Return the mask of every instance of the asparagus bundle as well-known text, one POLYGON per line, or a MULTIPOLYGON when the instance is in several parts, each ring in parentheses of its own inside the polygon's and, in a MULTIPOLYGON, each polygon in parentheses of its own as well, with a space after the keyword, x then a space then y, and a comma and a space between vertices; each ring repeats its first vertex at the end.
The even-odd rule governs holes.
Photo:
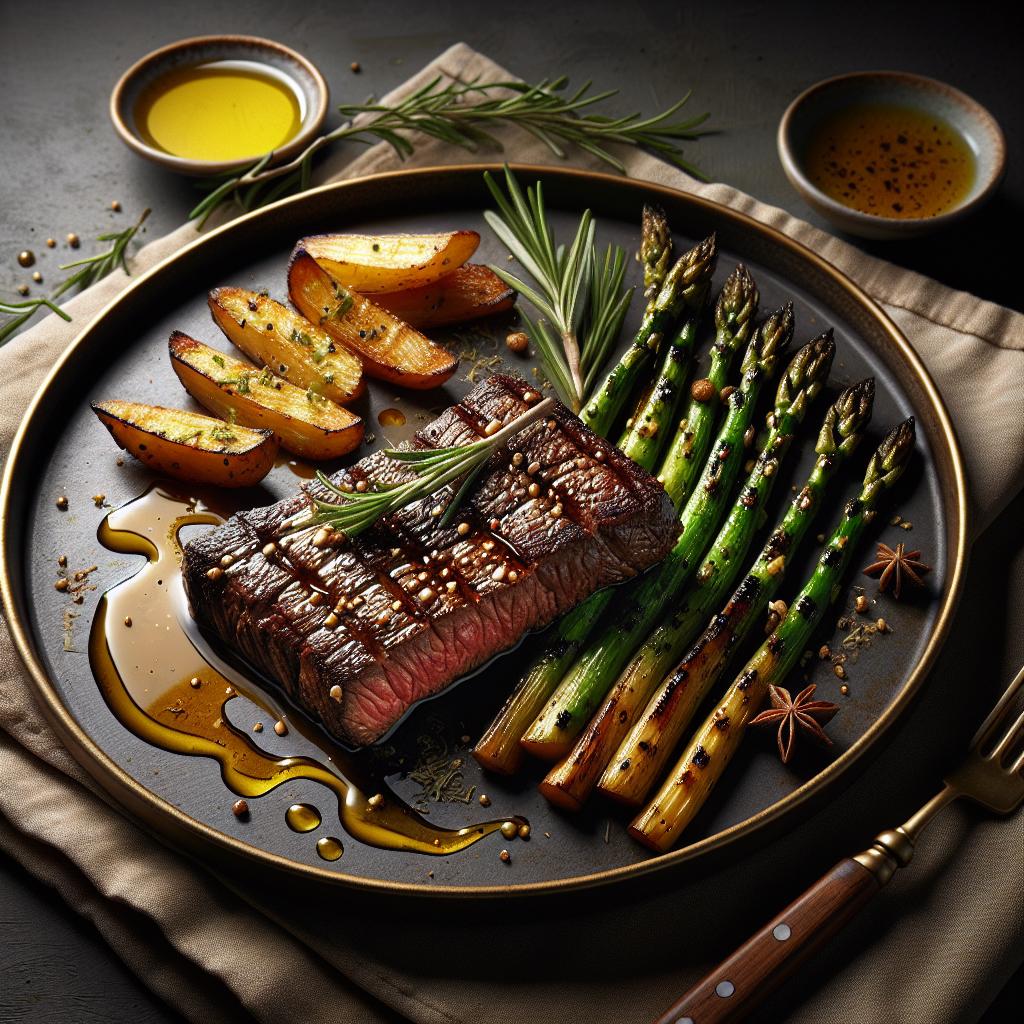
MULTIPOLYGON (((520 682, 474 749, 474 755, 483 767, 502 774, 515 773, 522 761, 520 737, 554 689, 610 599, 611 591, 602 591, 585 601, 556 624, 542 652, 532 662, 520 682)), ((664 213, 650 206, 644 208, 640 254, 644 269, 645 292, 649 300, 640 330, 620 362, 634 366, 640 350, 649 351, 648 347, 670 323, 667 312, 697 301, 703 302, 713 269, 714 249, 705 241, 682 255, 669 273, 668 266, 672 243, 664 213)), ((623 390, 606 393, 604 402, 596 407, 611 425, 629 392, 623 390)), ((602 432, 589 416, 590 404, 580 418, 598 433, 602 432)))
POLYGON ((670 444, 658 475, 677 508, 681 508, 691 493, 699 470, 703 465, 711 439, 711 431, 718 407, 718 398, 725 385, 733 359, 750 337, 759 300, 757 287, 745 266, 740 263, 726 280, 715 309, 716 336, 711 349, 711 360, 707 378, 695 383, 691 391, 691 400, 670 444))
POLYGON ((630 835, 658 852, 668 850, 702 806, 731 759, 751 719, 755 716, 771 684, 780 684, 800 656, 827 607, 838 596, 841 577, 862 534, 876 513, 882 495, 901 477, 913 450, 914 424, 912 417, 892 430, 870 460, 860 496, 849 502, 813 573, 779 625, 747 663, 726 694, 723 701, 694 734, 676 766, 653 799, 630 825, 630 835))
POLYGON ((649 637, 622 672, 566 758, 553 767, 539 787, 543 795, 556 804, 574 810, 582 806, 636 716, 645 707, 652 690, 699 629, 709 611, 719 603, 733 581, 751 543, 763 506, 770 496, 781 463, 810 404, 826 383, 835 349, 831 330, 799 349, 779 382, 774 409, 768 415, 769 436, 733 507, 686 593, 679 610, 649 637))
MULTIPOLYGON (((618 801, 639 807, 656 780, 701 701, 722 671, 729 655, 759 620, 784 578, 785 566, 805 537, 819 507, 826 487, 858 446, 871 415, 875 382, 870 378, 844 391, 828 410, 815 447, 818 457, 804 486, 794 498, 777 528, 773 531, 751 569, 719 615, 715 616, 673 671, 668 674, 612 758, 599 783, 599 790, 618 801)), ((679 632, 671 620, 653 634, 648 644, 672 645, 679 632)))
POLYGON ((675 417, 689 370, 697 335, 698 327, 717 257, 717 247, 713 234, 695 248, 696 258, 708 267, 708 272, 695 277, 686 291, 684 320, 665 350, 657 378, 629 422, 618 446, 621 451, 645 468, 653 467, 668 438, 668 428, 675 417))
POLYGON ((758 396, 774 375, 778 360, 793 335, 792 305, 773 313, 758 329, 744 357, 742 383, 727 397, 728 412, 700 479, 680 517, 684 528, 671 554, 629 591, 627 611, 582 653, 522 738, 524 748, 544 759, 556 760, 564 756, 595 708, 629 658, 689 578, 718 525, 744 457, 743 439, 752 421, 758 396))

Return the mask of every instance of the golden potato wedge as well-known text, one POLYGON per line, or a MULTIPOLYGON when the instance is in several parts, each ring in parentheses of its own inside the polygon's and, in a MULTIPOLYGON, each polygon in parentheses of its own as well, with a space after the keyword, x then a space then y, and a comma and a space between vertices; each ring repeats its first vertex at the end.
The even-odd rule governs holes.
POLYGON ((400 234, 375 236, 354 234, 330 234, 311 236, 300 240, 296 247, 309 253, 339 283, 366 295, 397 291, 429 284, 461 266, 470 258, 479 245, 480 237, 476 231, 456 231, 439 234, 400 234))
POLYGON ((255 485, 270 471, 278 452, 278 440, 270 430, 250 429, 192 412, 137 403, 118 400, 92 403, 92 408, 119 446, 156 471, 188 482, 236 488, 255 485))
POLYGON ((175 332, 170 336, 169 349, 173 368, 189 394, 210 411, 232 422, 273 431, 285 449, 310 460, 332 459, 350 452, 362 442, 364 426, 360 417, 310 389, 303 391, 279 377, 268 368, 258 369, 249 363, 218 351, 180 332, 175 332))
POLYGON ((515 303, 516 293, 485 265, 466 264, 437 281, 420 287, 374 295, 374 302, 408 324, 419 329, 454 324, 482 318, 510 309, 515 303))
POLYGON ((356 399, 365 390, 360 359, 344 346, 337 345, 328 334, 291 309, 264 294, 237 288, 221 287, 209 293, 208 302, 214 320, 231 342, 260 366, 269 366, 275 373, 303 390, 310 388, 341 405, 356 399))
POLYGON ((306 251, 300 250, 293 254, 288 271, 288 287, 291 301, 304 316, 359 356, 366 374, 407 388, 427 389, 439 386, 451 377, 458 365, 458 359, 417 331, 355 291, 337 282, 306 251))

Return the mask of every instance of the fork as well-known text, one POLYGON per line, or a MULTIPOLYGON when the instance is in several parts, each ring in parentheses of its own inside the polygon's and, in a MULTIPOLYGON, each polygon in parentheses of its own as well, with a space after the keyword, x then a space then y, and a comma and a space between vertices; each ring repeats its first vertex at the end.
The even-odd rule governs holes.
POLYGON ((959 797, 968 797, 994 814, 1009 815, 1024 801, 1024 752, 1019 752, 1011 764, 1006 763, 1024 736, 1024 710, 1010 723, 1024 684, 1023 667, 978 730, 964 759, 944 781, 944 787, 900 827, 880 833, 868 849, 840 862, 683 996, 657 1020, 656 1024, 722 1024, 741 1020, 806 959, 823 946, 877 894, 898 869, 911 861, 915 845, 924 828, 938 812, 959 797))

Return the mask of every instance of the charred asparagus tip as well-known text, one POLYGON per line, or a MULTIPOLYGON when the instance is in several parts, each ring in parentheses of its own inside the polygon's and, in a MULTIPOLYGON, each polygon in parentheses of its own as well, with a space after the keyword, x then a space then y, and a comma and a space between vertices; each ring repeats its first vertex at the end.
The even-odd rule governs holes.
POLYGON ((902 475, 913 451, 916 431, 914 418, 910 417, 893 428, 883 440, 869 462, 864 481, 864 493, 867 500, 872 500, 880 488, 890 488, 902 475))
POLYGON ((859 442, 862 431, 871 418, 874 395, 875 378, 869 377, 844 390, 827 411, 815 448, 818 455, 829 455, 839 450, 848 455, 859 442))
POLYGON ((657 292, 665 279, 672 250, 671 234, 666 215, 660 207, 645 204, 642 215, 642 228, 639 258, 643 266, 645 294, 649 296, 657 292))
POLYGON ((720 329, 749 320, 753 315, 759 298, 756 284, 744 264, 738 264, 727 278, 722 288, 715 310, 716 326, 720 329))
POLYGON ((741 370, 745 373, 757 366, 766 372, 771 373, 776 358, 785 350, 792 338, 794 327, 794 317, 792 303, 787 304, 770 314, 757 330, 745 354, 741 370))

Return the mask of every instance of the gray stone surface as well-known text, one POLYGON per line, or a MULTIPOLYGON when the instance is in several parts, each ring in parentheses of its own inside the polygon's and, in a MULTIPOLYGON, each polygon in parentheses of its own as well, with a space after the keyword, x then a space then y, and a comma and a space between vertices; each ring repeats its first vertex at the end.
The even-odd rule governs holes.
MULTIPOLYGON (((14 259, 21 248, 35 249, 46 284, 59 280, 56 264, 68 258, 66 245, 47 251, 43 240, 76 231, 84 241, 151 206, 150 235, 162 234, 180 223, 196 197, 191 184, 139 159, 115 140, 107 116, 108 93, 123 68, 154 47, 187 35, 232 31, 264 35, 296 47, 322 67, 336 99, 357 100, 387 91, 453 41, 464 40, 528 79, 558 73, 622 90, 616 109, 654 111, 693 88, 692 110, 709 109, 719 133, 688 148, 705 173, 821 224, 789 186, 775 157, 775 126, 789 100, 819 78, 854 69, 898 68, 939 77, 969 92, 994 113, 1009 138, 1009 171, 1003 187, 989 209, 953 233, 919 243, 871 244, 869 250, 958 287, 1021 309, 1021 291, 1010 272, 1011 231, 1020 227, 1024 196, 1022 78, 1017 39, 995 6, 949 5, 742 3, 556 3, 525 0, 503 7, 454 2, 353 4, 316 0, 301 4, 182 0, 173 4, 29 3, 0 0, 0 140, 0 294, 7 296, 29 276, 14 259), (125 212, 109 212, 115 198, 125 212)), ((15 865, 0 859, 0 1021, 170 1021, 175 1019, 114 957, 97 932, 15 865)), ((1024 655, 1024 638, 1004 636, 1005 607, 1021 600, 1024 569, 1019 528, 1024 502, 1019 498, 975 549, 963 615, 971 628, 996 631, 975 657, 973 671, 987 678, 1009 678, 1024 655)), ((1019 996, 1019 980, 986 1017, 995 1024, 1019 996)))

